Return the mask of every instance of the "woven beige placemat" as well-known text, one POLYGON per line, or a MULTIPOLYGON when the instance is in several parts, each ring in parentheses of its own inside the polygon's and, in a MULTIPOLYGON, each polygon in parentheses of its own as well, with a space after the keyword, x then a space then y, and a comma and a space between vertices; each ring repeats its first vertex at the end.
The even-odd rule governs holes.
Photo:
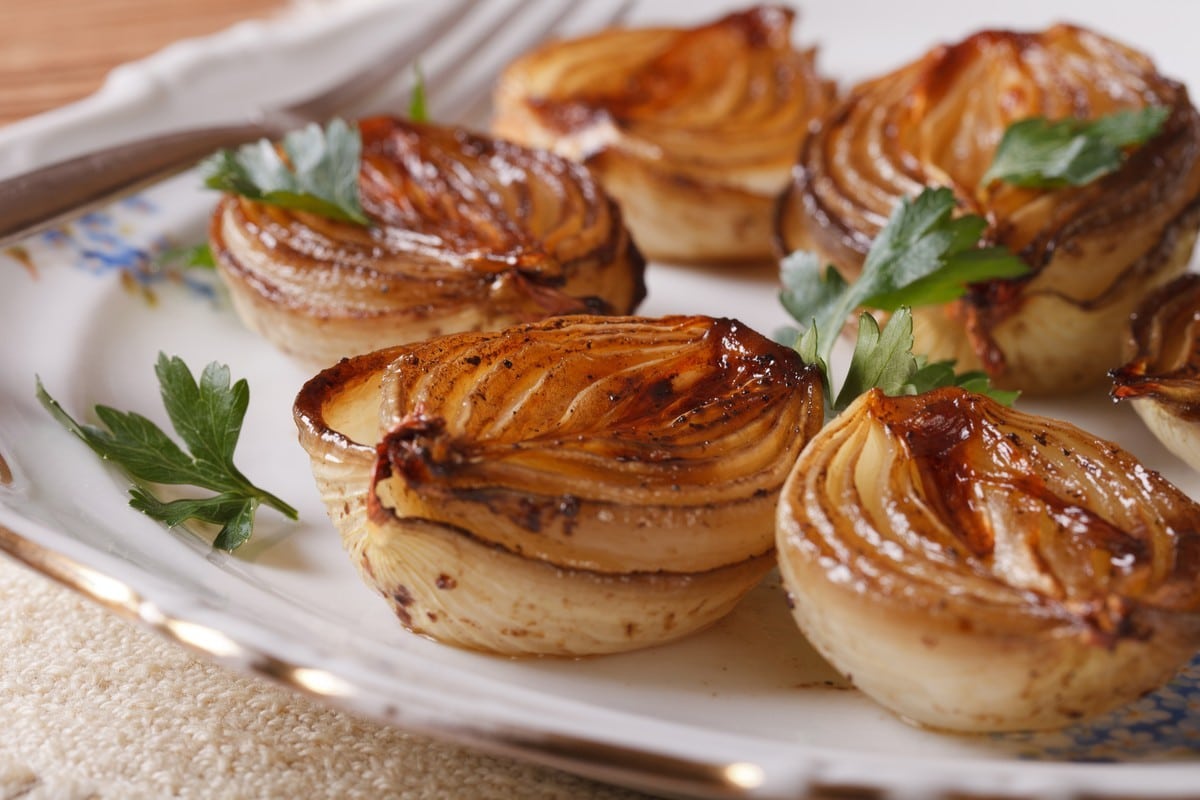
POLYGON ((592 800, 633 800, 642 796, 554 771, 415 736, 320 705, 309 698, 255 678, 234 674, 122 619, 6 557, 0 556, 0 800, 57 800, 165 798, 581 798, 592 800))

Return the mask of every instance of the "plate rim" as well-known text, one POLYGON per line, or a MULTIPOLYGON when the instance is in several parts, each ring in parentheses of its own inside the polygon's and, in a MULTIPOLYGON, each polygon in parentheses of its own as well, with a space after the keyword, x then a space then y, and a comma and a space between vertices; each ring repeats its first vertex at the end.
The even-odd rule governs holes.
POLYGON ((516 758, 631 789, 700 798, 794 798, 809 793, 818 796, 877 798, 881 792, 910 791, 988 796, 1002 790, 1005 797, 1037 797, 1066 790, 1092 797, 1135 795, 1166 800, 1194 798, 1200 763, 1161 761, 1112 763, 1029 761, 1013 758, 993 760, 976 757, 920 756, 852 752, 797 743, 775 745, 769 759, 709 761, 604 740, 554 732, 510 722, 500 726, 472 725, 450 715, 401 720, 396 706, 368 700, 371 689, 338 672, 310 648, 301 659, 250 642, 235 632, 215 630, 198 614, 165 610, 153 587, 139 587, 38 539, 60 536, 102 558, 94 547, 19 514, 0 494, 0 553, 88 599, 106 610, 226 669, 272 682, 350 713, 449 743, 473 747, 492 754, 516 758))

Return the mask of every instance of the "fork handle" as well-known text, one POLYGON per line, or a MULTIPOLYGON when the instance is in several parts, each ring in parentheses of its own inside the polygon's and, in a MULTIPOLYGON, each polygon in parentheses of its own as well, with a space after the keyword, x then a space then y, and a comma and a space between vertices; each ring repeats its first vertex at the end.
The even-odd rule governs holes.
POLYGON ((0 247, 6 246, 120 196, 193 166, 205 156, 220 148, 278 135, 278 127, 259 123, 233 125, 189 130, 139 140, 84 154, 0 181, 0 247))

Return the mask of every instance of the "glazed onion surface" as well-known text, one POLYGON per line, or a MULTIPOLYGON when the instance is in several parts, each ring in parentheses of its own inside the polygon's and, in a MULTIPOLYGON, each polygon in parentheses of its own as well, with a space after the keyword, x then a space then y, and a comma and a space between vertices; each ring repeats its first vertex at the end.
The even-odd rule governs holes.
POLYGON ((1114 398, 1130 402, 1149 428, 1167 448, 1194 468, 1200 470, 1200 275, 1187 274, 1148 296, 1132 317, 1126 347, 1127 364, 1112 372, 1114 398))
POLYGON ((868 695, 908 719, 937 728, 972 731, 1054 728, 1127 702, 1165 682, 1200 646, 1200 507, 1129 454, 1066 423, 1021 413, 956 388, 891 399, 874 390, 863 396, 810 442, 783 490, 778 517, 779 564, 798 624, 818 650, 868 695))
POLYGON ((999 385, 1039 393, 1069 392, 1098 382, 1120 359, 1120 329, 1140 297, 1184 271, 1195 240, 1200 183, 1200 119, 1182 86, 1161 76, 1147 56, 1082 28, 1060 25, 1039 33, 983 31, 957 44, 939 47, 907 66, 855 87, 805 144, 791 184, 780 203, 778 226, 780 250, 813 250, 851 277, 859 272, 866 251, 899 200, 931 185, 951 187, 964 211, 982 215, 990 222, 986 238, 1016 252, 1033 270, 1027 278, 985 283, 949 307, 916 310, 917 350, 938 358, 956 358, 962 368, 985 368, 999 385), (1023 189, 999 183, 980 185, 1002 135, 1010 123, 1027 118, 1091 118, 1152 105, 1171 110, 1161 133, 1132 154, 1118 171, 1085 186, 1046 190, 1023 189))
POLYGON ((552 42, 518 59, 502 75, 496 89, 493 129, 501 136, 554 151, 587 164, 621 205, 640 248, 652 259, 691 262, 754 261, 772 258, 771 212, 811 121, 832 103, 833 87, 816 73, 814 52, 794 50, 790 40, 793 11, 776 7, 756 7, 697 28, 612 29, 578 39, 552 42))
POLYGON ((362 227, 229 195, 219 204, 209 234, 221 274, 244 321, 284 351, 308 363, 326 366, 340 357, 456 331, 493 329, 562 313, 629 313, 644 296, 643 261, 622 224, 620 212, 583 168, 556 156, 451 128, 380 117, 359 122, 363 145, 360 186, 364 209, 374 224, 362 227))
POLYGON ((349 359, 307 383, 297 400, 296 418, 326 504, 365 580, 387 597, 406 627, 451 644, 501 653, 579 655, 633 649, 685 635, 721 617, 773 566, 775 502, 792 463, 822 422, 821 379, 794 354, 733 321, 696 317, 647 318, 574 316, 488 333, 463 333, 349 359))

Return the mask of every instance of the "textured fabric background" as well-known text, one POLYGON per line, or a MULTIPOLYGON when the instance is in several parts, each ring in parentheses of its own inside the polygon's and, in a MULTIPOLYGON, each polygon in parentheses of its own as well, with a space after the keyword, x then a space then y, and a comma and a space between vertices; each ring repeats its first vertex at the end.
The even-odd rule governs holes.
POLYGON ((155 798, 580 798, 599 800, 632 800, 644 796, 578 779, 565 774, 413 736, 329 708, 265 681, 229 673, 122 619, 6 557, 0 556, 0 800, 92 800, 155 798))

